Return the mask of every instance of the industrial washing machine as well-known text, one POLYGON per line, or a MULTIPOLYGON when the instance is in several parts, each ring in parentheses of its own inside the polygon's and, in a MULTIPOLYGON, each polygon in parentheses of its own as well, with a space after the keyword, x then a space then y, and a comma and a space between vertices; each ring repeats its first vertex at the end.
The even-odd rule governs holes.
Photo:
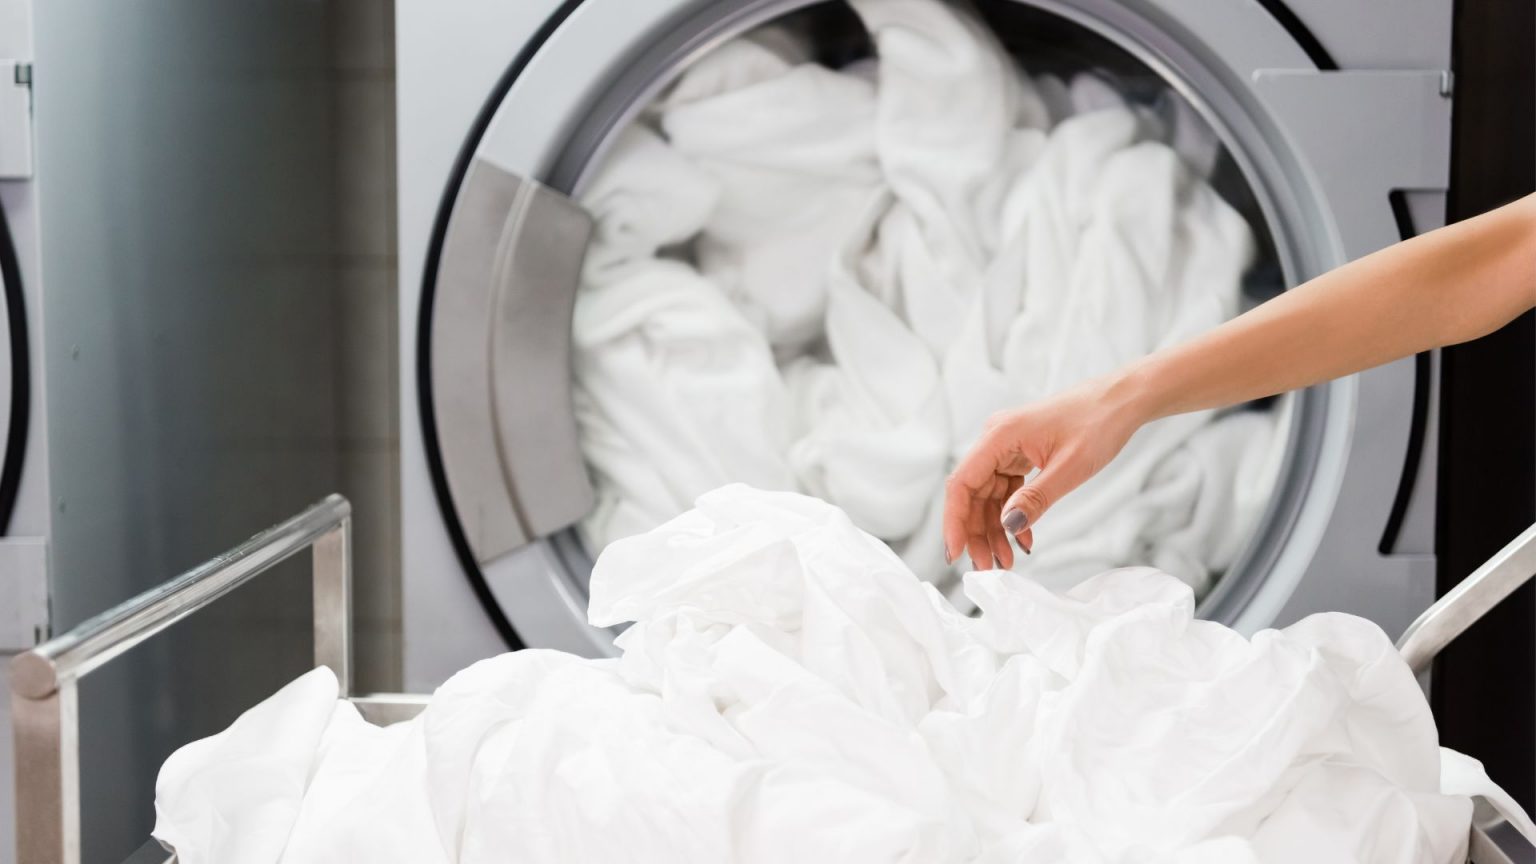
MULTIPOLYGON (((691 61, 728 38, 790 15, 810 32, 835 18, 828 5, 798 0, 615 0, 433 3, 403 0, 397 8, 403 602, 406 688, 428 689, 465 664, 509 647, 549 646, 591 655, 611 651, 612 633, 585 625, 586 584, 594 554, 572 527, 591 507, 592 495, 572 416, 570 319, 588 226, 577 197, 615 134, 691 61)), ((1452 105, 1450 0, 1414 0, 1394 6, 1392 27, 1380 27, 1364 4, 1313 0, 994 0, 977 6, 1007 47, 1027 53, 1032 43, 1069 44, 1135 80, 1155 81, 1188 99, 1221 142, 1230 200, 1238 199, 1268 252, 1274 291, 1443 222, 1452 105)), ((1201 613, 1249 632, 1331 608, 1370 617, 1395 636, 1435 597, 1436 359, 1426 354, 1283 398, 1287 450, 1267 509, 1245 551, 1201 606, 1201 613)))
MULTIPOLYGON (((26 5, 9 0, 0 4, 0 285, 4 305, 0 312, 0 664, 44 638, 47 626, 46 539, 49 525, 46 452, 39 377, 41 308, 37 238, 38 213, 33 185, 34 161, 31 127, 31 34, 26 5)), ((8 744, 0 745, 0 851, 0 860, 6 860, 12 843, 12 752, 8 744)), ((0 741, 10 741, 9 703, 0 706, 0 741)))

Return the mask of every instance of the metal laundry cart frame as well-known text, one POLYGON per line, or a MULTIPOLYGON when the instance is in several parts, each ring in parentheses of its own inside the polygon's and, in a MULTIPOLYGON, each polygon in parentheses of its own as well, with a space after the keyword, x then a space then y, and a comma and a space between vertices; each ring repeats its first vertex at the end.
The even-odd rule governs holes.
MULTIPOLYGON (((299 514, 255 536, 239 546, 16 657, 10 668, 16 751, 18 864, 80 864, 80 846, 77 683, 82 677, 298 553, 312 548, 313 626, 316 664, 330 667, 338 679, 341 696, 354 703, 366 719, 381 724, 412 718, 426 706, 427 696, 411 694, 351 695, 351 506, 345 498, 333 494, 299 514)), ((1414 672, 1423 672, 1440 650, 1536 573, 1536 528, 1534 524, 1428 609, 1404 633, 1397 646, 1414 672)), ((1470 864, 1510 864, 1510 859, 1475 826, 1468 851, 1470 864)), ((177 858, 151 839, 124 864, 172 864, 177 858)))
MULTIPOLYGON (((11 663, 11 689, 16 759, 18 864, 79 864, 81 852, 77 681, 82 677, 302 551, 312 549, 314 655, 316 664, 330 667, 338 679, 341 695, 353 701, 368 720, 382 724, 414 716, 426 703, 426 696, 379 694, 358 697, 351 694, 351 505, 343 496, 331 495, 299 514, 259 534, 230 551, 137 596, 16 657, 11 663)), ((137 864, 176 860, 152 840, 129 860, 137 864)))

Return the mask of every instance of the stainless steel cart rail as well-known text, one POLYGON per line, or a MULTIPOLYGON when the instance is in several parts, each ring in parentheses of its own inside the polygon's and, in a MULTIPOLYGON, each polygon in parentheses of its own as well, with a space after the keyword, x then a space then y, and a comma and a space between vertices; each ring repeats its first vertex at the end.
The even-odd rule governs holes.
MULTIPOLYGON (((16 657, 11 664, 11 691, 15 748, 18 864, 79 864, 81 852, 77 682, 86 675, 302 551, 312 549, 314 662, 330 667, 338 679, 341 695, 356 703, 364 716, 376 724, 414 717, 426 703, 424 695, 380 694, 359 697, 351 695, 351 506, 345 498, 333 494, 294 517, 259 534, 234 549, 129 600, 16 657)), ((129 860, 136 864, 176 860, 152 840, 129 860)))
MULTIPOLYGON (((229 552, 140 595, 13 659, 11 681, 16 756, 18 864, 80 864, 77 680, 303 550, 312 548, 313 612, 315 663, 330 667, 338 679, 341 695, 354 703, 365 718, 380 725, 415 717, 426 704, 427 696, 411 694, 351 695, 351 609, 350 504, 333 494, 302 513, 254 537, 229 552)), ((1534 524, 1424 613, 1405 632, 1397 646, 1414 671, 1423 671, 1442 648, 1536 573, 1536 528, 1534 524)), ((1476 827, 1468 850, 1470 864, 1510 864, 1509 858, 1476 827)), ((125 864, 172 864, 177 859, 151 839, 125 864)))

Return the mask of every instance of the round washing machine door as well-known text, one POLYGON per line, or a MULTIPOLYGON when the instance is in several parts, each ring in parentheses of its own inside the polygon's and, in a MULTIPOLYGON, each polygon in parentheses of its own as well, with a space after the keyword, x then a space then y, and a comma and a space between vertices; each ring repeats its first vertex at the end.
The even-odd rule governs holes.
MULTIPOLYGON (((417 357, 424 434, 439 501, 467 577, 508 644, 557 647, 589 654, 610 653, 613 634, 585 624, 586 591, 594 554, 577 527, 596 501, 573 407, 572 315, 594 222, 577 201, 618 137, 692 63, 727 41, 772 22, 810 36, 817 59, 831 66, 851 62, 870 50, 842 4, 796 0, 588 0, 566 6, 541 39, 515 59, 469 138, 433 237, 424 284, 417 357)), ((1342 252, 1317 184, 1250 86, 1254 68, 1316 69, 1301 41, 1258 3, 1226 4, 1217 16, 1204 3, 1179 0, 991 0, 978 8, 1009 50, 1062 73, 1088 68, 1137 98, 1177 98, 1194 112, 1218 144, 1209 182, 1246 218, 1261 250, 1243 285, 1249 301, 1258 301, 1339 263, 1342 252)), ((1276 622, 1316 554, 1344 479, 1356 403, 1355 382, 1346 381, 1289 395, 1254 409, 1274 412, 1280 431, 1277 457, 1263 482, 1267 500, 1240 552, 1202 601, 1201 614, 1251 630, 1276 622)))

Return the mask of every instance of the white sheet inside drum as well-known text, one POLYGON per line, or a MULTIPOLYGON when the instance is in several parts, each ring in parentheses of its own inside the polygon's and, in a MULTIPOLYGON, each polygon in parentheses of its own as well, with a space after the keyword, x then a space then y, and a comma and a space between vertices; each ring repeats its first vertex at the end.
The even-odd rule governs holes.
MULTIPOLYGON (((838 505, 861 527, 889 542, 915 571, 958 594, 957 572, 944 565, 939 528, 942 480, 991 412, 1035 400, 1214 326, 1240 311, 1242 276, 1256 254, 1248 223, 1204 181, 1220 145, 1191 107, 1169 90, 1153 107, 1126 102, 1104 76, 1029 75, 972 14, 935 0, 864 0, 852 4, 870 35, 876 55, 836 70, 812 62, 807 36, 768 26, 724 45, 692 65, 618 141, 582 197, 598 223, 575 313, 577 420, 600 502, 581 528, 593 549, 656 526, 726 481, 808 492, 838 505)), ((1110 468, 1058 505, 1036 529, 1036 552, 1017 566, 1048 585, 1067 586, 1115 565, 1152 563, 1203 591, 1239 555, 1272 491, 1285 441, 1271 412, 1181 415, 1145 427, 1110 468)))
MULTIPOLYGON (((155 836, 174 847, 182 864, 305 864, 342 861, 478 864, 595 862, 1009 864, 1460 864, 1477 795, 1510 804, 1473 761, 1437 747, 1435 724, 1414 676, 1377 626, 1351 615, 1323 614, 1249 638, 1193 616, 1194 596, 1185 584, 1147 567, 1110 571, 1059 594, 1019 575, 995 571, 967 574, 963 587, 981 614, 964 615, 837 509, 810 497, 731 486, 708 493, 693 510, 651 532, 610 545, 593 571, 591 620, 596 625, 636 622, 619 638, 620 658, 591 660, 546 650, 524 650, 477 663, 446 682, 417 719, 382 729, 363 722, 323 667, 296 681, 218 735, 187 746, 167 760, 157 783, 155 836)), ((1513 808, 1528 838, 1536 830, 1513 808)))

